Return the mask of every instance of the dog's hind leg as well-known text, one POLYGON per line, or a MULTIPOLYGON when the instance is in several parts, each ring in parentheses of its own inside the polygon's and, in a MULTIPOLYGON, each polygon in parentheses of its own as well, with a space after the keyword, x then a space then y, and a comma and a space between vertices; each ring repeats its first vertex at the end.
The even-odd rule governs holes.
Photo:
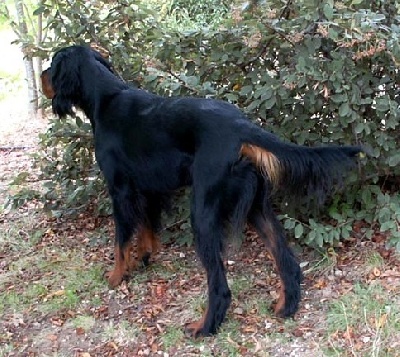
POLYGON ((207 336, 215 334, 225 317, 228 308, 231 302, 231 293, 229 289, 221 256, 224 231, 224 225, 218 214, 219 197, 209 192, 204 197, 197 197, 197 191, 192 200, 192 225, 195 237, 196 252, 202 264, 206 271, 208 286, 208 306, 201 319, 186 325, 186 332, 194 337, 207 336))
POLYGON ((254 227, 266 246, 268 251, 272 257, 281 280, 281 285, 279 297, 274 309, 277 316, 282 317, 288 317, 294 315, 298 308, 301 296, 300 285, 302 277, 301 270, 291 250, 287 244, 283 228, 275 215, 269 202, 264 202, 263 207, 254 207, 250 213, 247 221, 254 227))

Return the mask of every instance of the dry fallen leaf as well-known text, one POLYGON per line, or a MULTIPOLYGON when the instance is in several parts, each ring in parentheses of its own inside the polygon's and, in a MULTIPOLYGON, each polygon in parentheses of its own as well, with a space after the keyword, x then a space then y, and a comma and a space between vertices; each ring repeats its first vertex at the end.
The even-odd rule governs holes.
POLYGON ((77 335, 84 335, 85 333, 85 329, 81 327, 77 327, 76 330, 75 329, 77 335))
POLYGON ((116 342, 111 341, 107 343, 107 347, 108 346, 112 348, 116 351, 118 351, 118 346, 114 343, 116 342))
POLYGON ((63 289, 56 291, 49 294, 44 297, 44 301, 45 301, 54 297, 56 297, 61 296, 65 294, 65 290, 63 289))
POLYGON ((379 277, 381 275, 381 271, 376 267, 373 269, 373 273, 375 277, 379 277))
POLYGON ((86 352, 78 352, 77 357, 91 357, 90 353, 86 352))
POLYGON ((384 315, 381 315, 377 322, 377 327, 382 328, 386 325, 387 319, 387 314, 382 314, 384 315))
POLYGON ((58 338, 58 336, 53 334, 51 334, 47 336, 47 339, 53 342, 55 342, 58 338))

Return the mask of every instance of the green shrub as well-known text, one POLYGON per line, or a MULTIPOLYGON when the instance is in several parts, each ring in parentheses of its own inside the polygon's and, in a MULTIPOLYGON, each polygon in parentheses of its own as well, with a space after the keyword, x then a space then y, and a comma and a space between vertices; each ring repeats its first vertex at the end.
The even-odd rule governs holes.
MULTIPOLYGON (((250 118, 282 138, 304 145, 336 144, 364 144, 371 153, 369 159, 361 160, 357 170, 346 181, 344 191, 338 191, 328 203, 326 209, 310 211, 310 205, 303 205, 294 212, 287 210, 288 200, 277 201, 277 210, 288 214, 281 216, 284 226, 305 243, 320 246, 326 243, 333 244, 352 235, 354 221, 362 220, 368 223, 362 234, 369 237, 376 228, 391 235, 391 242, 400 248, 400 238, 398 233, 400 204, 398 197, 400 166, 400 155, 398 151, 400 108, 399 72, 400 48, 399 6, 394 2, 347 1, 337 2, 332 1, 301 0, 283 4, 279 1, 253 2, 244 11, 234 7, 228 11, 226 5, 219 9, 212 0, 204 2, 205 9, 197 2, 180 0, 170 2, 170 8, 163 12, 152 3, 125 0, 117 2, 91 2, 90 8, 83 1, 76 1, 72 7, 60 1, 46 2, 38 11, 46 13, 49 27, 55 35, 42 46, 41 51, 70 43, 95 42, 111 51, 113 64, 123 78, 139 86, 163 95, 192 95, 218 98, 232 102, 242 108, 250 118), (176 10, 183 8, 196 15, 206 14, 213 26, 207 27, 201 19, 201 26, 184 29, 167 25, 176 10)), ((87 128, 83 125, 84 133, 82 138, 64 136, 64 149, 56 147, 61 141, 52 142, 53 131, 46 134, 50 151, 56 150, 56 156, 43 166, 43 173, 76 194, 72 196, 58 195, 58 202, 64 206, 69 197, 78 200, 75 207, 85 203, 79 200, 86 189, 97 190, 96 178, 87 179, 85 175, 94 173, 87 128), (64 175, 71 175, 72 182, 65 182, 64 175), (63 174, 55 169, 64 164, 63 174)), ((65 129, 74 131, 66 124, 65 129)))

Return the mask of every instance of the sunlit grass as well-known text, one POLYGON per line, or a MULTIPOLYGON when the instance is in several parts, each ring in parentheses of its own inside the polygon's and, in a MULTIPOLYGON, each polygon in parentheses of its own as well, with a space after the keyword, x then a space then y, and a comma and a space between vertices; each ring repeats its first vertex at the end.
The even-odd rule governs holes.
POLYGON ((327 351, 330 355, 375 356, 382 356, 389 355, 395 346, 390 346, 390 341, 395 341, 399 333, 400 323, 400 308, 389 293, 383 289, 379 283, 373 283, 369 286, 360 284, 355 285, 353 290, 342 296, 337 300, 332 302, 327 316, 328 332, 331 347, 327 351))

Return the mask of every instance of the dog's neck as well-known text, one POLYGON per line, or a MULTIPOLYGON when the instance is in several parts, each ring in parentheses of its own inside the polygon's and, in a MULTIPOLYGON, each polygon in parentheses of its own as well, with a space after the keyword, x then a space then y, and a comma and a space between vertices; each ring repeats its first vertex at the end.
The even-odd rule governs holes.
POLYGON ((100 116, 102 108, 101 108, 104 103, 109 103, 112 98, 123 90, 129 88, 128 85, 118 78, 99 62, 92 61, 86 65, 89 67, 83 69, 85 73, 90 73, 91 78, 82 81, 81 86, 81 94, 77 100, 78 102, 74 104, 81 109, 89 119, 94 131, 96 122, 100 116))

